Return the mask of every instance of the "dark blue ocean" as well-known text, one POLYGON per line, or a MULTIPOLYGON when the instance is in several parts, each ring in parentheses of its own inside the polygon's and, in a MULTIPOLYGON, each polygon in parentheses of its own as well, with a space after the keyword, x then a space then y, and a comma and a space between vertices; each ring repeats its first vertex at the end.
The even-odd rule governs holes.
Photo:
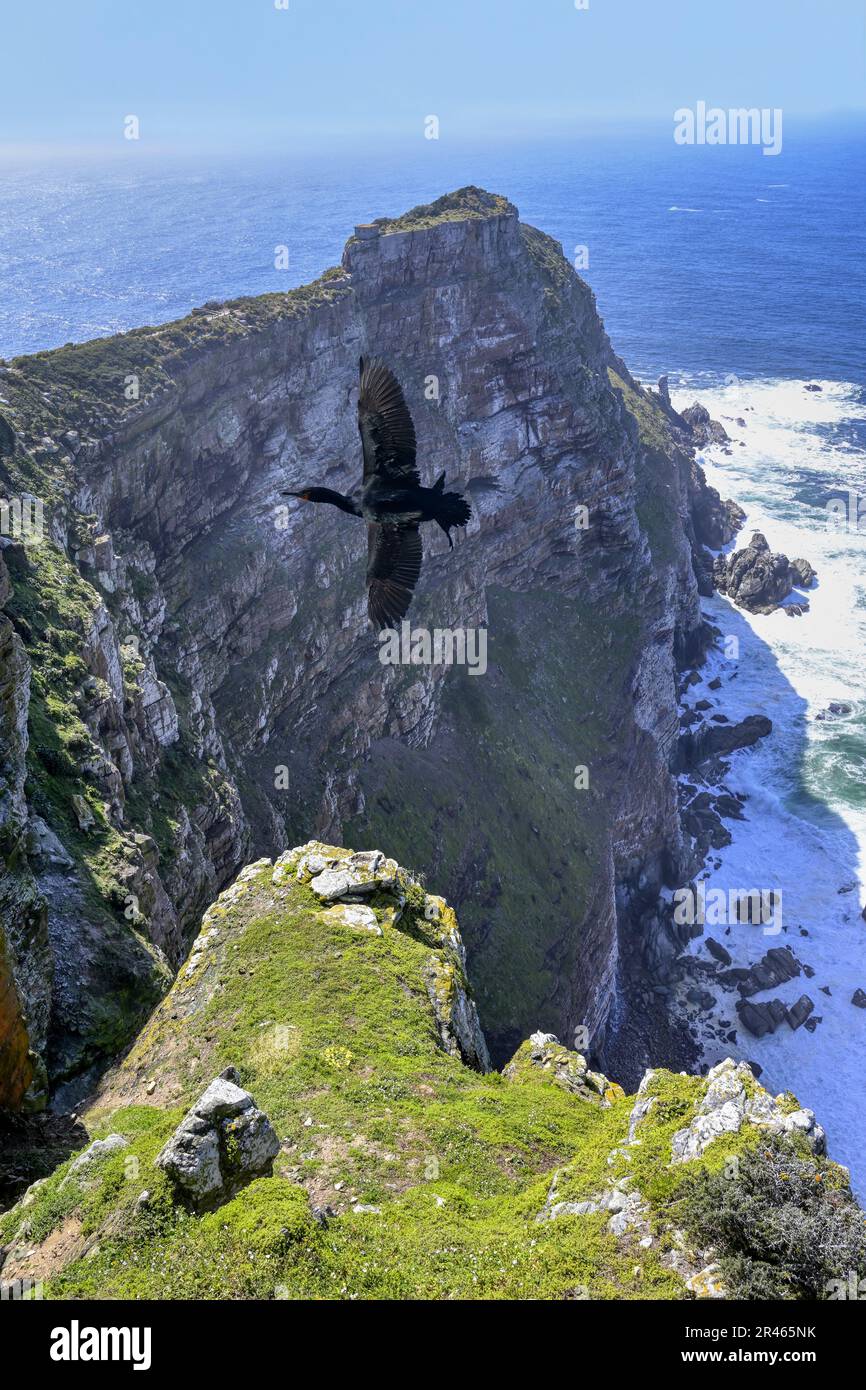
MULTIPOLYGON (((773 158, 756 147, 677 147, 667 131, 587 133, 477 148, 420 140, 410 147, 346 146, 257 158, 158 158, 132 144, 112 159, 0 165, 0 358, 175 318, 204 301, 281 290, 306 282, 337 261, 356 223, 405 210, 469 182, 508 195, 526 219, 560 240, 568 257, 587 247, 586 270, 614 346, 643 382, 669 372, 679 406, 701 397, 733 437, 730 454, 711 449, 703 460, 713 484, 747 508, 747 530, 763 529, 774 549, 812 560, 820 578, 805 616, 748 615, 718 597, 707 602, 708 615, 740 646, 737 661, 719 669, 723 690, 697 689, 732 718, 763 711, 774 721, 774 734, 751 752, 735 755, 728 785, 747 794, 746 821, 732 823, 733 843, 720 853, 712 883, 736 892, 771 883, 783 893, 787 938, 816 975, 809 987, 819 1005, 820 1026, 742 1042, 773 1089, 792 1088, 828 1128, 833 1156, 848 1164, 866 1191, 866 1014, 851 1005, 852 990, 866 987, 866 929, 859 915, 866 893, 866 249, 866 126, 831 122, 809 127, 786 122, 782 152, 773 158), (836 496, 853 509, 846 527, 827 529, 827 503, 836 496), (274 270, 275 246, 288 246, 290 270, 274 270), (830 701, 847 706, 847 715, 826 717, 830 701)), ((738 965, 758 958, 772 943, 751 928, 727 941, 738 965)), ((779 989, 788 1004, 803 991, 802 978, 779 989)))
POLYGON ((834 123, 786 127, 781 154, 766 157, 758 147, 684 147, 675 145, 669 130, 580 133, 521 144, 511 141, 479 148, 421 139, 408 146, 340 146, 279 156, 159 158, 131 141, 115 158, 0 165, 0 356, 9 356, 174 318, 206 300, 277 290, 304 283, 338 260, 354 223, 400 212, 470 182, 507 195, 526 219, 556 237, 572 258, 576 245, 589 248, 586 272, 615 345, 636 373, 651 377, 665 370, 726 375, 817 376, 864 382, 862 328, 866 306, 866 238, 863 213, 866 182, 866 125, 834 123), (274 270, 274 246, 288 246, 290 270, 274 270))

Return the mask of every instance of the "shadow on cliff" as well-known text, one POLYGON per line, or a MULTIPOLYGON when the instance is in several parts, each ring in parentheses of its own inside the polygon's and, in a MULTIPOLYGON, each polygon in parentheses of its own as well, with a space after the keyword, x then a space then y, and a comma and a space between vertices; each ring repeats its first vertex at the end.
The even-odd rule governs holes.
POLYGON ((30 1184, 52 1173, 56 1167, 88 1142, 88 1133, 83 1124, 75 1116, 55 1114, 49 1111, 31 1114, 0 1111, 0 1211, 13 1204, 30 1184))

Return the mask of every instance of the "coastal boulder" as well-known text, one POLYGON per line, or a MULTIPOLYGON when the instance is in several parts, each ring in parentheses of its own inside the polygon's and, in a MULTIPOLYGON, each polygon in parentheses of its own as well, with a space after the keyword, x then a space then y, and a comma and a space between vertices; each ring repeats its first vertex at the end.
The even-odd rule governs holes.
POLYGON ((741 995, 746 998, 761 991, 775 988, 800 974, 802 965, 797 961, 789 947, 778 947, 770 949, 761 960, 751 967, 739 981, 737 986, 741 995))
POLYGON ((791 574, 795 585, 802 588, 811 588, 817 577, 816 572, 810 562, 802 558, 794 558, 789 562, 791 574))
POLYGON ((691 435, 692 441, 697 448, 704 448, 712 444, 723 444, 729 441, 729 436, 720 422, 711 419, 709 412, 700 402, 695 403, 681 412, 681 418, 685 423, 691 435))
POLYGON ((772 721, 764 715, 751 715, 736 724, 702 724, 695 732, 689 731, 680 736, 674 758, 674 771, 686 772, 693 769, 713 757, 728 755, 738 749, 752 746, 761 738, 767 736, 772 730, 772 721))
POLYGON ((802 559, 791 561, 784 554, 772 552, 764 534, 755 531, 748 546, 729 555, 719 555, 714 562, 713 577, 716 588, 738 605, 753 613, 770 614, 781 606, 795 587, 810 587, 815 579, 815 572, 809 562, 802 559))

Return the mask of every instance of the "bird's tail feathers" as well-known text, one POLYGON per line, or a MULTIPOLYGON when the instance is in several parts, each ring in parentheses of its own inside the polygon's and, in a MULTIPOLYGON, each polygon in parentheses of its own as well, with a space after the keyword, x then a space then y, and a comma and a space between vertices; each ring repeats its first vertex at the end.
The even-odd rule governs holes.
POLYGON ((453 548, 450 531, 453 526, 465 526, 471 518, 471 506, 462 494, 455 492, 443 492, 439 485, 442 480, 438 480, 433 489, 439 492, 434 517, 440 527, 448 537, 449 547, 453 548))
POLYGON ((443 492, 437 512, 437 520, 451 526, 462 526, 467 524, 472 514, 470 505, 463 495, 457 492, 443 492))

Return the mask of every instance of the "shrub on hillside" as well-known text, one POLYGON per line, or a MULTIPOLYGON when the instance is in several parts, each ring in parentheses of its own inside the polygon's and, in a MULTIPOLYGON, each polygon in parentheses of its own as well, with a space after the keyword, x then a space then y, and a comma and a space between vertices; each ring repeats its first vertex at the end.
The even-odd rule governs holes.
POLYGON ((866 1217, 852 1196, 845 1171, 827 1160, 797 1151, 790 1142, 775 1138, 747 1152, 738 1163, 735 1177, 723 1170, 691 1174, 681 1192, 678 1218, 690 1237, 705 1248, 712 1247, 732 1296, 751 1299, 826 1299, 834 1293, 834 1280, 847 1280, 851 1271, 860 1279, 866 1278, 866 1217))

